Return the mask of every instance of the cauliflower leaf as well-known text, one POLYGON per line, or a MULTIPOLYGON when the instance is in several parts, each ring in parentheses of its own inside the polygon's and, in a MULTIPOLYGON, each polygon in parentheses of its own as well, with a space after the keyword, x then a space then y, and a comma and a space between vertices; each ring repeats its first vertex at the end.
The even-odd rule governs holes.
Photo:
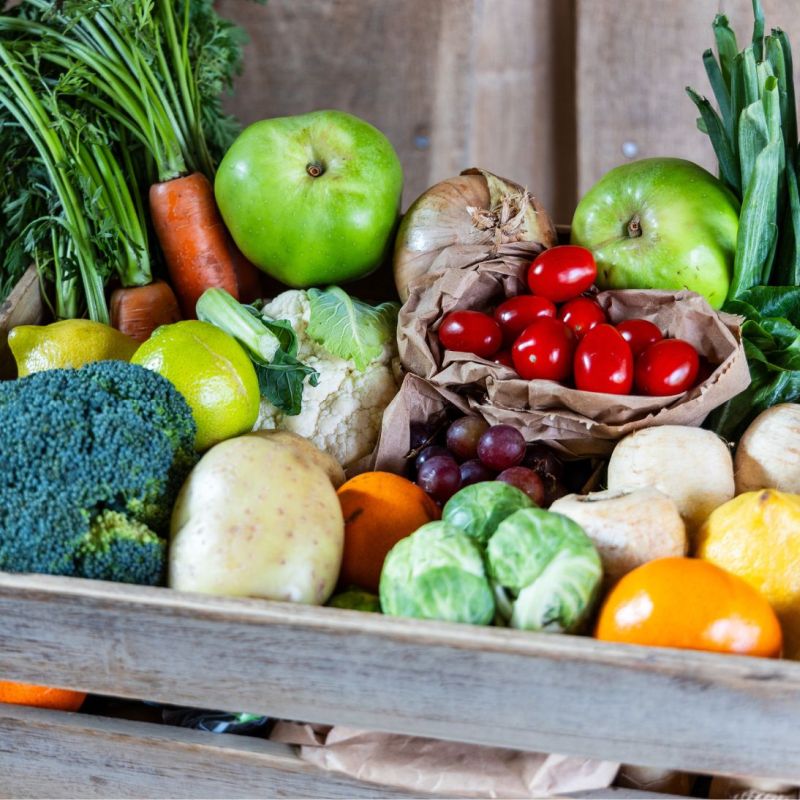
POLYGON ((395 336, 399 303, 387 302, 374 306, 352 298, 340 287, 329 287, 325 290, 309 289, 307 293, 311 308, 307 334, 332 354, 340 358, 353 361, 357 369, 364 370, 368 364, 380 356, 387 341, 395 336))

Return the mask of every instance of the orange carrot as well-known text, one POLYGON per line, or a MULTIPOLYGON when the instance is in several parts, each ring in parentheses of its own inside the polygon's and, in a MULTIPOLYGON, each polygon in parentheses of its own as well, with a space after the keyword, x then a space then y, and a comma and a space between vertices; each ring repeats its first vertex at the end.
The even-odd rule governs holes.
POLYGON ((202 173, 193 173, 187 176, 151 185, 149 194, 151 217, 164 255, 171 283, 179 299, 185 318, 196 318, 195 305, 201 294, 209 287, 223 288, 235 298, 239 298, 237 276, 227 242, 227 232, 215 203, 212 185, 202 173))
POLYGON ((171 287, 163 281, 158 280, 148 285, 116 289, 112 292, 110 300, 111 325, 140 342, 147 340, 155 329, 161 325, 174 323, 182 319, 177 299, 171 287))
POLYGON ((236 274, 239 295, 238 300, 243 303, 250 303, 264 296, 262 289, 262 278, 264 274, 254 265, 247 258, 239 249, 229 234, 228 237, 229 248, 236 274))

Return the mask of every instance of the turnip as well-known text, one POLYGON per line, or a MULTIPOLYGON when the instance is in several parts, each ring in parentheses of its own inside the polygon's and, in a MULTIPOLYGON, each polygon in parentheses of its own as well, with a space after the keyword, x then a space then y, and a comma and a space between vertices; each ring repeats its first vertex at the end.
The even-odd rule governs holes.
POLYGON ((550 510, 565 515, 579 524, 596 546, 601 558, 606 584, 611 584, 633 569, 648 561, 663 557, 684 556, 687 551, 686 531, 676 503, 668 496, 652 487, 628 491, 603 491, 582 495, 573 494, 560 498, 551 505, 550 510))
POLYGON ((770 488, 789 493, 800 494, 800 404, 783 403, 772 407, 758 415, 743 434, 737 449, 734 463, 736 494, 770 488))
POLYGON ((674 500, 691 536, 714 509, 733 498, 735 492, 732 457, 726 444, 713 432, 699 428, 682 426, 655 426, 638 431, 623 439, 616 447, 609 462, 607 487, 611 490, 629 490, 653 486, 674 500))

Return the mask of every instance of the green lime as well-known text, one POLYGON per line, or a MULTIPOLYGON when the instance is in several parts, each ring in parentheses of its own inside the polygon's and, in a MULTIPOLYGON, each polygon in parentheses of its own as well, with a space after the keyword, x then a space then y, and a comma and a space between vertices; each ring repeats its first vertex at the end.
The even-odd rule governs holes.
POLYGON ((260 401, 259 385, 255 370, 247 354, 234 338, 211 324, 199 321, 189 320, 159 327, 134 353, 131 362, 155 371, 170 380, 186 399, 192 409, 197 426, 196 449, 202 452, 220 441, 251 431, 257 419, 260 401))
POLYGON ((14 327, 8 335, 8 344, 17 364, 18 376, 23 377, 35 372, 61 368, 78 368, 88 363, 103 360, 129 360, 138 347, 138 343, 127 335, 105 324, 83 319, 69 319, 43 326, 25 325, 14 327))

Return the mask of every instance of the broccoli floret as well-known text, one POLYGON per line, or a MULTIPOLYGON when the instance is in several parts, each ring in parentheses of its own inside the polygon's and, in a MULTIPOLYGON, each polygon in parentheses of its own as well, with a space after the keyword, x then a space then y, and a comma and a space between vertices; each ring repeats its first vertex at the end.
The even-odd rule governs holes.
POLYGON ((78 545, 76 563, 78 573, 87 578, 155 585, 163 579, 166 549, 166 541, 145 525, 119 512, 105 510, 91 522, 88 533, 78 545))
POLYGON ((164 547, 157 548, 149 537, 130 535, 138 522, 156 536, 166 535, 174 498, 197 458, 194 448, 196 428, 190 407, 170 382, 155 372, 120 361, 93 362, 78 370, 48 370, 14 381, 0 382, 0 570, 45 573, 144 583, 158 583, 163 577, 164 547), (118 545, 111 544, 111 530, 116 527, 125 534, 118 545), (107 511, 124 515, 130 525, 120 525, 107 511), (89 546, 104 540, 106 547, 89 546))

